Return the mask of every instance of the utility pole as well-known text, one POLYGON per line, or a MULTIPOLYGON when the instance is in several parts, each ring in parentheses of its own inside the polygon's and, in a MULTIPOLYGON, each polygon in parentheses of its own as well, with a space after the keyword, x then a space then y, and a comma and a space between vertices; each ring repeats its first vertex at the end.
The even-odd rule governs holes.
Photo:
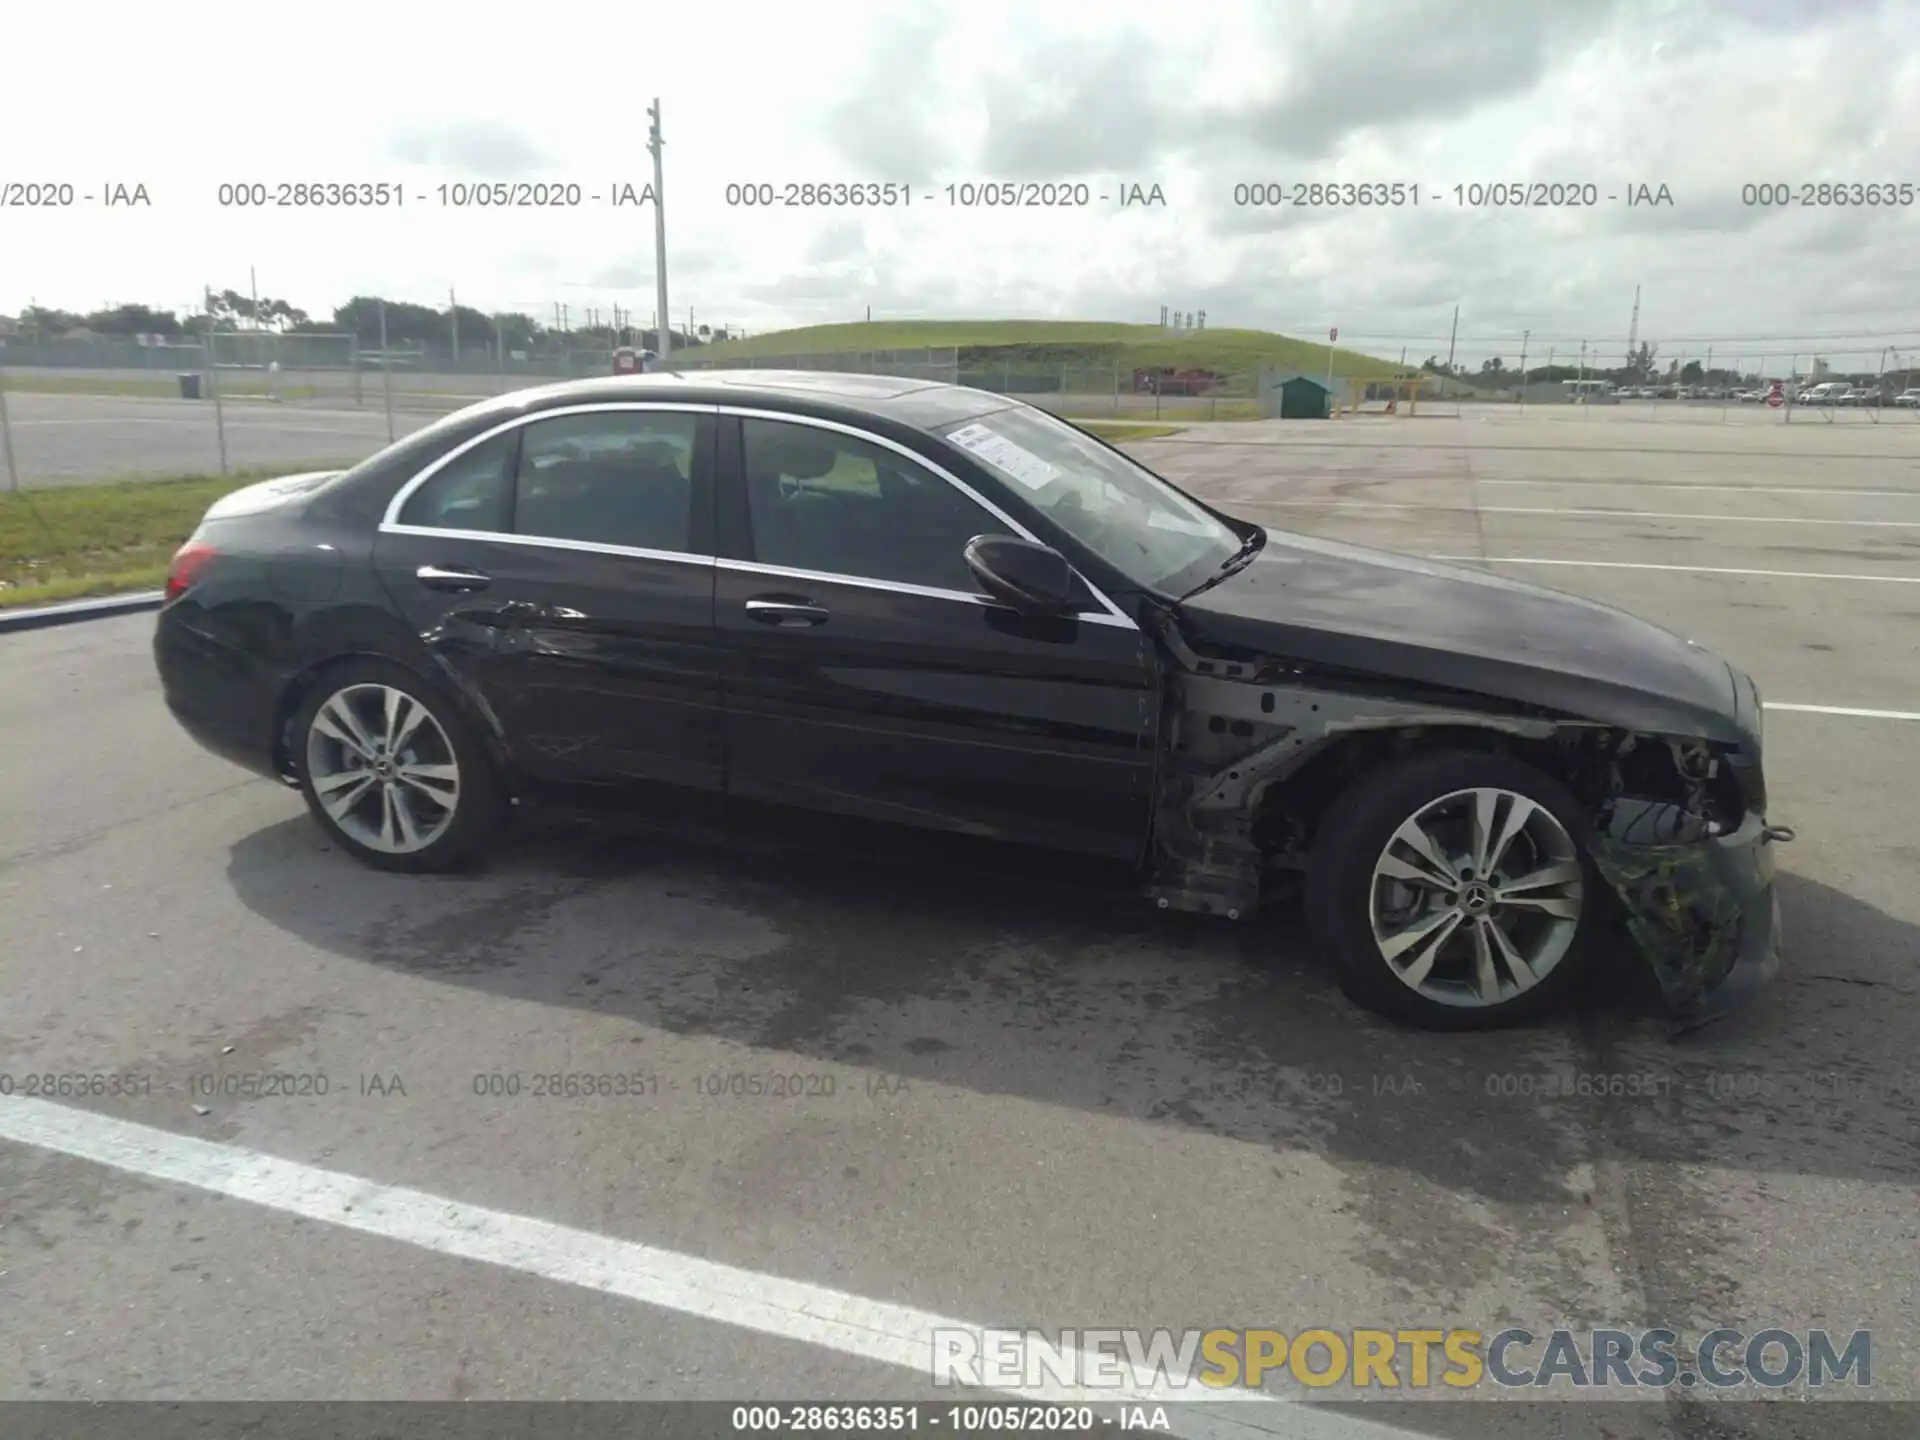
POLYGON ((214 326, 213 299, 210 285, 204 289, 207 318, 205 340, 205 361, 211 395, 214 405, 221 471, 223 476, 229 473, 229 462, 224 427, 223 405, 217 370, 216 334, 214 326))
POLYGON ((1638 333, 1638 319, 1640 310, 1641 286, 1636 286, 1627 350, 1627 364, 1641 380, 1646 378, 1638 374, 1636 362, 1638 333))
POLYGON ((1329 333, 1327 360, 1327 373, 1326 388, 1328 396, 1328 404, 1330 412, 1337 413, 1334 406, 1332 390, 1334 363, 1334 343, 1337 338, 1337 327, 1331 327, 1329 333))
POLYGON ((383 394, 388 438, 390 443, 395 439, 392 409, 392 377, 385 304, 382 298, 378 311, 380 347, 382 360, 383 394))
POLYGON ((1450 333, 1449 349, 1447 364, 1450 376, 1453 368, 1455 353, 1455 342, 1457 338, 1458 305, 1456 304, 1453 314, 1452 329, 1450 333))
POLYGON ((660 102, 657 96, 648 111, 651 123, 648 147, 653 159, 654 185, 657 308, 661 323, 658 339, 657 353, 663 362, 672 348, 668 330, 670 323, 663 199, 663 140, 660 102))
POLYGON ((1520 384, 1518 393, 1520 405, 1524 406, 1525 400, 1525 393, 1528 383, 1528 376, 1526 359, 1531 330, 1524 330, 1520 362, 1520 384))

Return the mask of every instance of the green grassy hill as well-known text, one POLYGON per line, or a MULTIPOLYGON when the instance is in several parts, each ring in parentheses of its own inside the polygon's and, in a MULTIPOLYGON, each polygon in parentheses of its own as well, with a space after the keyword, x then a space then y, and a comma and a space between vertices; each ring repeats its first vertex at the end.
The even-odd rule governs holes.
MULTIPOLYGON (((1015 366, 1118 367, 1124 372, 1150 367, 1202 368, 1235 375, 1270 366, 1322 374, 1328 365, 1327 345, 1254 329, 1211 329, 1173 334, 1158 326, 1100 322, 1009 320, 863 322, 803 327, 698 348, 685 353, 693 363, 871 351, 957 347, 962 370, 1008 363, 1015 366)), ((1399 370, 1398 363, 1336 347, 1332 355, 1335 374, 1359 378, 1390 378, 1399 370)))

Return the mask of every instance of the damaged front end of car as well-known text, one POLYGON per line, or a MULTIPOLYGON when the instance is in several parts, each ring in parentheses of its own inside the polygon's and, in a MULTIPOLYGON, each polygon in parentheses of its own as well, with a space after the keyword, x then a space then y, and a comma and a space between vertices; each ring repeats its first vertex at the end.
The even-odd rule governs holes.
POLYGON ((1193 640, 1169 616, 1155 627, 1166 672, 1155 815, 1147 864, 1147 894, 1160 908, 1242 918, 1255 912, 1278 872, 1302 871, 1320 821, 1355 779, 1377 765, 1433 748, 1491 749, 1513 754, 1564 782, 1588 812, 1588 853, 1617 903, 1619 926, 1653 973, 1677 1029, 1688 1030, 1727 1013, 1765 986, 1779 968, 1779 925, 1772 846, 1792 832, 1767 823, 1757 741, 1758 695, 1744 675, 1756 744, 1683 738, 1570 715, 1549 705, 1290 662, 1193 640))
POLYGON ((1771 981, 1780 966, 1780 922, 1772 845, 1792 838, 1792 830, 1768 824, 1757 759, 1736 751, 1717 754, 1704 743, 1625 737, 1619 742, 1610 792, 1595 811, 1591 850, 1595 866, 1620 901, 1623 925, 1652 970, 1678 1025, 1691 1029, 1732 1011, 1771 981), (1645 750, 1667 751, 1667 758, 1626 771, 1631 758, 1645 750))

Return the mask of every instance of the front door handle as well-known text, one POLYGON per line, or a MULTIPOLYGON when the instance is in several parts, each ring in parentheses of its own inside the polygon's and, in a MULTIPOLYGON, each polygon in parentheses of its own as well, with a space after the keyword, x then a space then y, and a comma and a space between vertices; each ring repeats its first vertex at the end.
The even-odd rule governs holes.
POLYGON ((811 627, 823 622, 829 618, 828 609, 803 599, 767 599, 750 599, 745 602, 745 610, 749 617, 761 623, 781 628, 811 627))
POLYGON ((470 570, 445 568, 429 564, 420 566, 416 571, 416 578, 422 585, 434 590, 459 592, 483 590, 490 585, 490 577, 480 572, 470 570))

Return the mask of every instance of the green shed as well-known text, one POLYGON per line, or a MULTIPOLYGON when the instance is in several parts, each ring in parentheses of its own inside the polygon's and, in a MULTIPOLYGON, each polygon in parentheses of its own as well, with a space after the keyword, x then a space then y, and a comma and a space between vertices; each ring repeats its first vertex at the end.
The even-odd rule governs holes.
POLYGON ((1330 411, 1330 392, 1324 385, 1301 374, 1279 384, 1279 418, 1328 418, 1330 411))
POLYGON ((1331 418, 1335 396, 1347 393, 1350 382, 1339 377, 1331 383, 1302 371, 1268 367, 1259 372, 1257 389, 1261 413, 1266 418, 1331 418))

